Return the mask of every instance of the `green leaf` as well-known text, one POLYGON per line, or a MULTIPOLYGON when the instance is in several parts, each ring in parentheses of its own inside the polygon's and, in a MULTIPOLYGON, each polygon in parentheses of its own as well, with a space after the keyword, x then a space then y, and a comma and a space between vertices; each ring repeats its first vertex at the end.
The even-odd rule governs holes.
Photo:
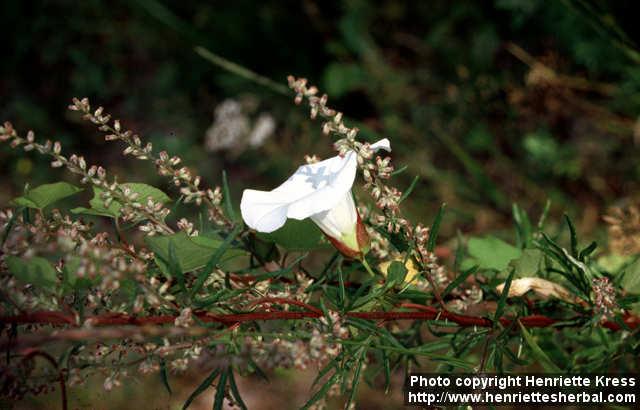
MULTIPOLYGON (((344 350, 343 353, 338 354, 338 355, 333 357, 322 369, 318 371, 310 387, 313 388, 333 369, 338 369, 343 360, 345 355, 344 350)), ((352 343, 357 343, 356 341, 352 343)))
POLYGON ((345 408, 349 409, 351 404, 355 400, 357 393, 360 380, 360 374, 366 353, 367 353, 371 339, 371 335, 364 341, 362 346, 356 354, 356 358, 357 362, 353 377, 351 387, 351 391, 347 403, 345 404, 345 408))
POLYGON ((407 273, 407 270, 403 263, 398 261, 392 261, 387 270, 387 278, 389 282, 396 284, 401 284, 403 283, 407 273))
POLYGON ((616 272, 625 267, 632 259, 630 256, 625 256, 614 253, 609 254, 605 255, 599 257, 596 262, 598 266, 602 269, 612 273, 616 272))
POLYGON ((195 283, 190 291, 190 295, 192 296, 199 292, 207 278, 208 278, 222 257, 229 248, 231 243, 242 229, 242 225, 238 224, 235 228, 227 237, 215 251, 207 263, 203 270, 199 273, 195 283))
POLYGON ((87 277, 80 277, 76 274, 82 261, 80 257, 73 255, 69 255, 65 260, 64 266, 62 271, 63 275, 62 283, 64 292, 67 293, 76 290, 90 288, 95 281, 99 280, 99 278, 94 278, 93 280, 87 277))
POLYGON ((43 209, 47 206, 67 197, 71 196, 83 190, 83 189, 65 182, 55 182, 57 183, 44 184, 29 190, 22 196, 11 200, 14 205, 37 209, 43 209))
POLYGON ((578 244, 576 231, 574 226, 571 220, 567 214, 565 214, 564 217, 569 229, 570 233, 571 255, 574 257, 578 257, 578 252, 577 248, 578 244))
POLYGON ((397 169, 393 171, 392 171, 390 175, 393 176, 399 175, 401 174, 408 169, 408 165, 403 165, 397 169))
POLYGON ((504 269, 508 266, 509 262, 521 256, 522 252, 521 250, 493 236, 489 236, 482 238, 470 238, 468 244, 468 254, 476 260, 472 263, 475 263, 481 268, 486 269, 492 269, 500 271, 504 269))
MULTIPOLYGON (((168 259, 165 259, 168 265, 168 270, 172 277, 177 278, 178 284, 180 288, 183 292, 186 292, 186 288, 185 281, 184 272, 181 267, 176 252, 176 247, 174 239, 170 239, 168 246, 168 259)), ((156 259, 158 256, 156 254, 156 259)))
MULTIPOLYGON (((170 235, 158 236, 149 236, 145 237, 145 241, 150 250, 154 252, 159 267, 167 272, 169 267, 170 257, 170 243, 173 243, 173 250, 178 265, 183 273, 189 272, 204 267, 224 242, 220 240, 207 237, 202 235, 194 237, 188 236, 184 231, 170 235)), ((221 263, 240 256, 246 255, 245 251, 238 249, 229 249, 224 252, 218 261, 221 263)))
POLYGON ((515 277, 533 277, 538 276, 539 271, 544 267, 544 262, 545 258, 543 252, 537 249, 525 249, 519 258, 513 260, 509 263, 509 267, 515 269, 515 277))
POLYGON ((183 405, 182 410, 186 409, 192 403, 194 399, 211 386, 213 382, 217 377, 220 373, 220 369, 216 368, 209 374, 191 394, 187 399, 183 405))
POLYGON ((166 366, 166 361, 163 359, 161 359, 160 364, 160 376, 163 384, 165 388, 170 395, 172 394, 172 390, 169 383, 167 367, 166 366))
POLYGON ((530 246, 532 238, 532 230, 531 223, 528 216, 526 212, 515 203, 514 203, 512 207, 513 218, 516 224, 517 244, 519 248, 525 248, 530 246))
POLYGON ((415 188, 420 177, 416 175, 412 181, 410 185, 404 193, 403 193, 398 201, 398 204, 402 203, 412 192, 415 188))
POLYGON ((409 248, 409 244, 406 239, 404 234, 402 231, 398 233, 393 232, 393 233, 388 232, 387 227, 377 226, 375 228, 377 232, 381 234, 385 238, 390 241, 391 244, 400 252, 406 252, 409 248))
POLYGON ((339 284, 339 296, 340 306, 343 310, 346 305, 347 303, 347 298, 345 288, 342 268, 340 262, 337 266, 337 272, 339 284))
POLYGON ((226 171, 223 170, 222 174, 223 188, 223 198, 225 211, 230 220, 236 220, 236 215, 233 206, 227 175, 226 171))
POLYGON ((597 247, 597 243, 596 241, 592 241, 591 243, 579 252, 579 254, 578 259, 583 261, 593 253, 597 247))
POLYGON ((438 212, 429 232, 429 237, 427 246, 427 250, 431 252, 435 249, 437 236, 439 231, 440 226, 444 213, 446 207, 446 203, 443 203, 440 207, 438 212))
POLYGON ((384 369, 385 379, 385 385, 384 389, 385 395, 388 394, 391 382, 391 375, 390 360, 386 350, 382 350, 383 365, 384 369))
POLYGON ((233 369, 230 366, 228 370, 229 378, 229 384, 231 392, 232 395, 236 402, 240 407, 243 410, 247 410, 247 407, 243 401, 235 380, 233 369))
POLYGON ((508 296, 509 291, 514 274, 515 270, 512 268, 505 282, 504 287, 500 295, 495 313, 494 320, 495 323, 499 323, 501 317, 502 317, 508 296))
POLYGON ((11 231, 12 230, 16 220, 18 212, 14 212, 4 228, 0 242, 0 249, 2 249, 11 231))
POLYGON ((225 387, 226 389, 228 371, 224 370, 221 374, 217 385, 214 403, 213 408, 215 410, 222 410, 224 402, 225 394, 225 387))
POLYGON ((26 284, 32 284, 39 287, 46 288, 51 288, 55 286, 57 282, 57 275, 55 270, 47 259, 40 257, 33 257, 29 259, 24 259, 13 256, 7 256, 5 259, 9 272, 13 274, 17 279, 26 284))
POLYGON ((306 409, 310 408, 313 404, 325 396, 328 392, 331 387, 340 380, 341 372, 336 371, 325 383, 305 404, 301 409, 306 409))
POLYGON ((343 95, 360 87, 364 87, 366 84, 366 80, 367 76, 359 65, 351 63, 331 63, 325 70, 323 78, 324 90, 335 98, 338 98, 343 95))
POLYGON ((293 251, 302 251, 320 248, 326 246, 322 241, 323 235, 319 228, 309 219, 301 220, 289 219, 283 227, 271 233, 258 233, 257 235, 260 239, 276 243, 288 250, 293 251))
MULTIPOLYGON (((71 210, 72 213, 79 214, 84 214, 98 216, 103 216, 115 218, 119 217, 122 204, 116 200, 113 200, 108 207, 104 207, 104 201, 101 196, 104 191, 101 188, 93 187, 94 196, 89 203, 91 208, 78 207, 71 210)), ((154 202, 158 202, 164 204, 172 200, 164 192, 157 188, 143 183, 124 183, 120 186, 129 188, 133 192, 139 194, 137 201, 144 202, 150 197, 154 202)))
POLYGON ((476 272, 478 268, 477 266, 474 266, 462 272, 449 284, 441 295, 442 299, 443 298, 465 281, 467 277, 476 272))
POLYGON ((628 294, 640 295, 640 261, 637 261, 626 267, 620 285, 628 294))
MULTIPOLYGON (((281 255, 278 246, 272 241, 268 241, 258 237, 256 233, 252 233, 246 237, 247 240, 246 245, 251 254, 259 261, 265 262, 281 260, 281 255)), ((242 223, 237 225, 244 227, 242 223)))
POLYGON ((519 324, 525 341, 530 348, 534 357, 536 358, 547 372, 552 373, 562 373, 562 370, 558 366, 554 364, 551 360, 535 341, 533 337, 522 324, 523 323, 518 322, 519 324))
POLYGON ((537 226, 538 231, 541 231, 544 227, 545 223, 551 207, 551 200, 547 199, 545 206, 540 216, 538 221, 537 226))

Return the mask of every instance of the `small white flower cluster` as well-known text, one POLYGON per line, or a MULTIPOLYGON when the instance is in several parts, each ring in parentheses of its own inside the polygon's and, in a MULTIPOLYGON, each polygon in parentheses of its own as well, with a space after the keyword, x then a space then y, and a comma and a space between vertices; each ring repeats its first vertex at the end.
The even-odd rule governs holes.
POLYGON ((27 223, 23 216, 18 214, 14 215, 12 210, 0 211, 0 230, 4 231, 12 220, 12 230, 7 234, 2 252, 30 256, 41 250, 47 252, 59 249, 64 252, 69 251, 75 247, 80 239, 87 239, 91 227, 77 220, 73 220, 67 215, 62 215, 59 210, 53 209, 47 217, 40 213, 35 213, 27 223))
POLYGON ((483 298, 483 292, 481 288, 474 284, 470 287, 460 291, 460 287, 451 293, 456 296, 456 299, 451 300, 446 303, 446 307, 449 311, 457 313, 463 313, 468 310, 472 306, 477 305, 482 302, 483 298))
POLYGON ((158 308, 165 306, 173 307, 173 301, 175 300, 175 296, 170 293, 169 289, 171 285, 171 281, 158 279, 155 275, 148 279, 148 286, 143 287, 146 294, 146 301, 151 307, 158 308))
MULTIPOLYGON (((282 298, 296 300, 304 303, 308 302, 312 295, 305 290, 315 281, 300 270, 294 274, 296 279, 296 284, 284 284, 283 289, 276 291, 270 290, 270 281, 262 281, 254 284, 254 288, 259 296, 256 298, 245 299, 245 301, 250 303, 256 299, 259 299, 264 297, 277 298, 282 298)), ((283 305, 285 310, 289 310, 289 305, 283 305)))
POLYGON ((595 297, 594 299, 595 309, 598 314, 602 315, 603 320, 611 317, 618 308, 615 288, 606 276, 601 278, 596 278, 592 280, 592 290, 595 297))
MULTIPOLYGON (((121 378, 120 380, 121 372, 119 371, 114 371, 106 378, 105 379, 103 383, 103 389, 106 391, 110 391, 122 385, 121 378)), ((123 376, 126 376, 126 370, 125 373, 123 376)))
POLYGON ((373 228, 373 226, 378 226, 384 223, 385 217, 374 212, 364 205, 360 205, 358 208, 358 212, 364 222, 365 221, 369 223, 365 225, 370 240, 370 251, 375 255, 377 259, 388 259, 391 253, 389 240, 384 237, 380 232, 373 228))
MULTIPOLYGON (((442 290, 450 283, 450 278, 448 277, 446 268, 438 263, 438 259, 435 254, 427 249, 430 233, 430 229, 421 224, 417 224, 414 229, 413 235, 415 242, 417 254, 425 270, 425 275, 429 280, 429 285, 434 286, 438 289, 431 289, 435 292, 442 290)), ((422 281, 422 286, 418 286, 426 290, 428 287, 424 281, 422 281)))
POLYGON ((272 135, 276 127, 275 119, 269 113, 261 113, 255 120, 253 124, 248 114, 256 110, 258 102, 249 98, 240 100, 228 99, 223 101, 214 109, 214 123, 206 130, 205 147, 211 151, 229 150, 234 154, 239 154, 248 147, 260 147, 272 135))
MULTIPOLYGON (((189 168, 179 165, 183 162, 178 156, 171 156, 165 151, 161 151, 156 155, 153 151, 153 147, 151 143, 144 144, 138 135, 129 130, 123 130, 119 120, 115 120, 110 124, 111 116, 107 114, 103 114, 102 106, 92 112, 91 106, 87 98, 79 99, 74 97, 73 102, 69 107, 70 110, 83 112, 83 118, 99 126, 99 130, 106 133, 105 138, 108 141, 118 140, 124 142, 127 146, 123 152, 124 155, 131 155, 141 160, 150 160, 155 164, 158 174, 171 179, 174 184, 184 196, 184 203, 194 203, 199 206, 204 202, 208 206, 211 220, 220 225, 228 226, 232 224, 226 217, 220 206, 222 199, 220 186, 213 189, 204 189, 200 187, 201 177, 193 174, 189 168)), ((148 230, 149 234, 156 231, 148 230)), ((149 229, 154 228, 149 225, 149 229)))
MULTIPOLYGON (((43 144, 36 143, 33 132, 29 131, 26 138, 20 137, 10 123, 6 122, 0 129, 0 141, 11 140, 11 147, 23 146, 25 150, 36 149, 39 153, 52 156, 54 161, 50 164, 54 167, 65 167, 71 172, 82 177, 81 182, 85 184, 90 184, 103 190, 102 197, 106 208, 115 200, 122 205, 121 213, 124 220, 147 220, 148 222, 140 227, 141 230, 150 234, 160 233, 165 234, 174 232, 164 221, 164 218, 169 214, 169 210, 150 198, 138 198, 138 194, 132 191, 124 185, 118 184, 115 178, 111 183, 107 178, 107 172, 103 167, 94 165, 88 166, 84 158, 74 154, 67 158, 62 155, 61 143, 48 140, 43 144)), ((102 116, 102 120, 109 117, 102 116)))
POLYGON ((198 236, 199 233, 197 229, 194 228, 194 224, 185 218, 181 218, 177 223, 178 228, 182 231, 186 233, 190 236, 198 236))
POLYGON ((348 339, 349 335, 348 329, 345 325, 337 312, 330 311, 328 319, 324 317, 320 319, 320 327, 312 329, 310 338, 306 340, 294 337, 285 337, 288 335, 267 340, 263 336, 245 337, 242 354, 252 357, 260 365, 268 369, 279 368, 293 368, 304 370, 312 367, 320 369, 342 352, 342 344, 333 340, 338 339, 348 339))
POLYGON ((193 325, 194 321, 191 308, 186 308, 182 309, 179 316, 175 319, 174 324, 177 327, 189 327, 193 325))
POLYGON ((100 278, 100 283, 96 290, 96 294, 103 305, 106 295, 101 295, 106 292, 112 292, 120 288, 122 279, 131 279, 138 280, 143 278, 148 266, 143 260, 133 257, 122 249, 116 247, 112 247, 100 239, 100 234, 95 238, 88 241, 84 239, 80 240, 75 252, 66 264, 76 265, 73 274, 80 278, 100 278))

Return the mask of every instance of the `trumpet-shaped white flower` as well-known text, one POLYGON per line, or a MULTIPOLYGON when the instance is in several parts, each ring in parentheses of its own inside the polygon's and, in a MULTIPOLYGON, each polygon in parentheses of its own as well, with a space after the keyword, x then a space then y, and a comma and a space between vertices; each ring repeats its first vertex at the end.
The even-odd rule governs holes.
MULTIPOLYGON (((357 211, 351 192, 357 170, 357 154, 353 151, 349 151, 342 156, 336 156, 317 163, 300 166, 294 174, 272 191, 244 190, 241 202, 241 213, 248 226, 260 232, 272 232, 283 226, 288 218, 301 220, 309 218, 316 223, 338 250, 350 257, 362 256, 368 248, 368 238, 357 211)), ((371 150, 376 151, 380 149, 391 151, 389 140, 385 138, 370 146, 371 150)))

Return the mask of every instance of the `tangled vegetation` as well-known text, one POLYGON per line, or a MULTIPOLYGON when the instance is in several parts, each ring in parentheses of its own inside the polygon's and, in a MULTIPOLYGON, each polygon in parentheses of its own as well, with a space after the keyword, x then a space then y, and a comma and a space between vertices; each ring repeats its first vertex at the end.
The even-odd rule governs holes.
MULTIPOLYGON (((364 186, 372 195, 358 200, 373 251, 352 260, 335 251, 328 257, 310 258, 316 249, 330 246, 310 220, 293 221, 267 235, 247 228, 239 217, 224 174, 222 187, 209 187, 178 158, 155 148, 100 108, 94 110, 87 99, 75 99, 69 108, 94 124, 107 140, 124 144, 124 155, 149 164, 176 186, 177 200, 151 185, 118 181, 101 166, 88 164, 81 155, 64 155, 60 142, 47 140, 40 144, 31 130, 23 136, 8 123, 2 126, 0 139, 11 146, 50 157, 52 168, 67 168, 85 188, 59 181, 27 189, 2 214, 2 254, 3 348, 8 354, 2 373, 3 394, 15 399, 59 386, 66 407, 66 387, 81 384, 89 375, 102 374, 108 391, 133 372, 159 372, 170 390, 170 373, 186 370, 191 362, 207 356, 218 364, 186 401, 185 407, 212 384, 216 385, 215 405, 245 408, 234 374, 258 373, 276 367, 319 368, 315 391, 304 407, 317 409, 330 395, 344 395, 346 409, 355 401, 360 380, 389 386, 391 374, 401 368, 423 366, 443 372, 507 372, 537 364, 552 372, 637 371, 639 279, 636 256, 614 261, 594 259, 595 241, 582 248, 571 220, 566 218, 569 243, 561 243, 557 234, 545 233, 545 213, 535 223, 515 204, 512 210, 517 234, 513 245, 494 237, 473 238, 456 249, 452 266, 439 264, 436 245, 444 204, 430 228, 403 218, 400 206, 414 186, 403 193, 389 184, 396 173, 389 158, 374 157, 357 138, 359 131, 344 124, 343 114, 327 107, 327 97, 301 79, 289 78, 298 103, 308 100, 312 118, 323 117, 323 133, 340 138, 333 144, 340 155, 356 149, 364 186), (56 202, 90 187, 94 194, 87 207, 77 206, 67 215, 52 207, 56 202), (200 220, 173 217, 179 207, 198 206, 200 220), (93 217, 111 219, 113 230, 97 232, 93 217)), ((612 224, 620 223, 621 214, 609 217, 612 224)))
POLYGON ((287 405, 313 409, 371 407, 371 390, 396 398, 406 372, 463 373, 639 373, 640 360, 640 232, 638 144, 640 136, 640 56, 634 37, 636 12, 624 11, 623 2, 496 0, 489 2, 416 2, 351 0, 322 7, 314 0, 291 4, 239 0, 226 6, 184 2, 167 6, 156 0, 139 0, 106 6, 98 0, 88 0, 69 7, 47 3, 37 14, 17 1, 1 5, 15 51, 4 54, 0 87, 8 96, 0 107, 5 122, 0 128, 0 405, 22 403, 34 397, 59 398, 63 408, 73 408, 75 393, 96 388, 113 393, 132 380, 157 380, 186 409, 208 394, 215 408, 248 408, 255 379, 277 384, 279 371, 314 375, 304 401, 290 400, 287 405), (271 202, 300 171, 318 170, 327 161, 347 167, 319 184, 341 184, 343 202, 321 207, 336 193, 329 189, 313 196, 313 207, 288 191, 275 219, 271 202), (78 93, 91 98, 73 98, 66 112, 57 105, 78 93), (296 171, 282 186, 268 192, 249 189, 271 187, 296 171), (185 395, 182 377, 197 378, 185 395), (304 78, 285 76, 290 71, 312 78, 317 87, 304 78), (278 230, 261 222, 283 221, 278 230))

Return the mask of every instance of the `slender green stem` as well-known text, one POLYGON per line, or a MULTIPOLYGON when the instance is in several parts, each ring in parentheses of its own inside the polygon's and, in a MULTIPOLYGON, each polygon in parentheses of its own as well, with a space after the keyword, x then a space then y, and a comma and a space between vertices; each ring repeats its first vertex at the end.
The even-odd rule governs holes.
POLYGON ((372 269, 366 260, 367 259, 363 256, 361 260, 362 265, 364 266, 368 273, 372 276, 376 276, 372 269))
POLYGON ((293 95, 287 87, 280 83, 274 81, 269 78, 256 73, 255 72, 215 54, 202 46, 196 46, 194 49, 197 54, 213 64, 237 75, 266 87, 277 93, 287 96, 293 95))

